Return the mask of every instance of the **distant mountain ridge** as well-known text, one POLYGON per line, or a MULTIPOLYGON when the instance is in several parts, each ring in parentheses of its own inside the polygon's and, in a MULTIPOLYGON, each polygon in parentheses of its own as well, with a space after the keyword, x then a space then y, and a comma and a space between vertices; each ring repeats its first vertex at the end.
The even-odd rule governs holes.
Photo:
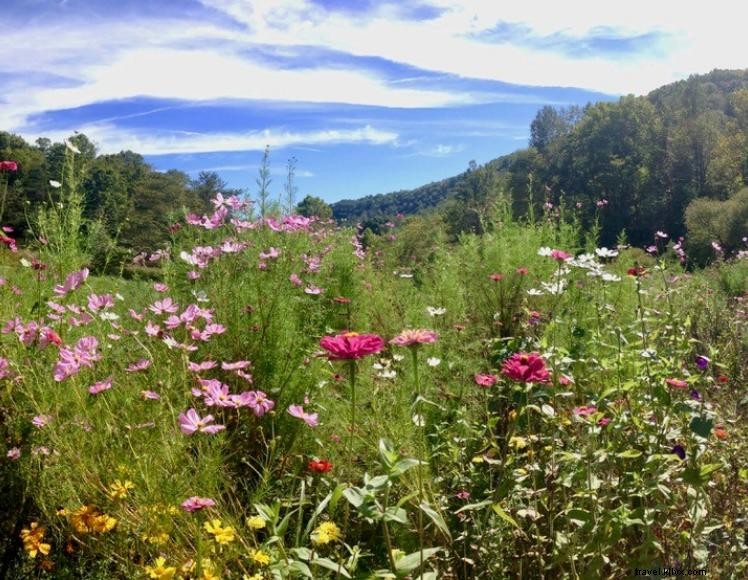
MULTIPOLYGON (((585 145, 569 139, 559 145, 572 132, 575 125, 586 122, 589 115, 597 113, 597 107, 616 106, 625 101, 633 99, 641 104, 645 102, 653 107, 656 120, 663 125, 663 148, 668 149, 667 139, 674 139, 684 148, 700 149, 709 138, 696 134, 700 131, 713 134, 715 143, 724 133, 725 125, 735 119, 740 123, 740 116, 731 100, 731 95, 748 88, 748 69, 738 70, 715 70, 705 75, 693 75, 687 79, 668 84, 640 97, 622 97, 620 103, 595 103, 578 110, 579 118, 565 127, 547 143, 547 149, 540 151, 537 143, 530 142, 530 147, 499 157, 484 164, 483 168, 491 168, 506 178, 505 183, 514 184, 515 189, 527 186, 521 178, 529 173, 546 177, 549 187, 554 180, 553 171, 573 170, 573 155, 593 155, 593 151, 579 149, 585 145), (549 163, 544 167, 536 167, 537 155, 544 155, 549 163), (714 118, 704 120, 704 114, 711 112, 714 118)), ((352 200, 342 200, 331 204, 334 218, 344 223, 377 218, 391 217, 399 213, 407 215, 434 208, 454 197, 465 185, 470 169, 457 175, 412 189, 367 196, 352 200)), ((675 168, 674 174, 659 184, 664 192, 685 179, 675 168)), ((574 179, 555 179, 557 187, 579 186, 574 179)), ((700 183, 685 197, 692 198, 703 194, 704 183, 700 183)), ((713 151, 696 151, 693 161, 703 164, 699 157, 710 156, 713 151)), ((697 171, 705 174, 694 179, 704 182, 707 169, 701 166, 697 171)), ((626 135, 626 139, 638 140, 643 135, 626 135)), ((675 159, 661 158, 662 162, 688 162, 675 159)), ((617 151, 611 151, 614 157, 622 157, 617 151)), ((748 177, 748 166, 741 174, 748 177)), ((595 147, 593 139, 586 146, 595 147)), ((543 198, 542 188, 538 197, 543 198)))

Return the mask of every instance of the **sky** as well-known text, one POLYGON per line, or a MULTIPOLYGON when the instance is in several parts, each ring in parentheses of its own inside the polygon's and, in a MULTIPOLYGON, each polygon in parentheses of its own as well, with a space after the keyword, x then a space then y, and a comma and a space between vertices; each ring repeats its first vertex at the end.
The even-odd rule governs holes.
POLYGON ((462 172, 471 160, 482 163, 527 145, 530 123, 540 107, 578 105, 646 92, 668 83, 717 68, 744 68, 746 63, 734 40, 744 36, 744 20, 725 16, 734 12, 734 2, 714 0, 707 7, 669 0, 612 2, 582 0, 501 2, 488 0, 47 0, 0 0, 0 128, 33 140, 39 137, 61 140, 78 130, 94 141, 100 153, 135 150, 158 170, 180 169, 195 177, 201 171, 217 171, 231 187, 245 188, 252 196, 263 149, 269 144, 273 193, 281 195, 288 158, 296 158, 297 198, 314 194, 330 202, 414 187, 462 172))

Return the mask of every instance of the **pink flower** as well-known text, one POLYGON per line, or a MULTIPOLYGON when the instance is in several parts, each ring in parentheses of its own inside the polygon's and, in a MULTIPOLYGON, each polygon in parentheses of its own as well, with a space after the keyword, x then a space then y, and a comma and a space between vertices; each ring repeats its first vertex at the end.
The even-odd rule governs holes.
POLYGON ((32 424, 36 427, 40 429, 44 427, 52 420, 52 416, 42 414, 35 416, 32 420, 32 424))
POLYGON ((234 401, 238 407, 249 407, 257 417, 261 417, 266 413, 270 411, 274 408, 275 404, 272 400, 267 397, 266 393, 259 391, 246 391, 234 396, 234 401))
POLYGON ((157 392, 150 390, 141 390, 141 395, 144 400, 160 400, 160 396, 157 392))
POLYGON ((81 286, 83 282, 88 278, 89 271, 86 267, 80 271, 69 274, 66 279, 63 285, 56 285, 53 290, 57 296, 64 296, 81 286))
POLYGON ((600 427, 604 427, 608 425, 611 421, 611 419, 607 417, 603 417, 598 420, 597 425, 600 427))
POLYGON ((16 172, 18 168, 17 162, 8 160, 3 160, 5 161, 0 161, 0 171, 12 172, 16 172))
POLYGON ((587 405, 583 406, 577 407, 572 410, 575 416, 586 418, 590 416, 597 412, 596 406, 592 405, 587 405))
POLYGON ((21 456, 21 452, 20 448, 16 447, 12 447, 7 451, 6 456, 11 460, 18 460, 21 456))
POLYGON ((262 252, 258 255, 261 260, 274 259, 278 258, 281 252, 276 248, 272 247, 266 252, 262 252))
POLYGON ((215 505, 215 501, 209 498, 205 498, 196 496, 193 496, 184 501, 181 505, 182 509, 190 513, 201 510, 205 508, 214 507, 215 505))
POLYGON ((154 302, 153 304, 148 307, 152 312, 158 315, 166 313, 175 313, 178 309, 178 305, 169 297, 167 297, 162 300, 154 302))
POLYGON ((422 329, 417 329, 415 330, 404 330, 397 336, 390 341, 390 344, 398 346, 409 347, 413 346, 416 347, 422 344, 435 343, 438 338, 438 334, 432 330, 422 329))
POLYGON ((216 424, 210 425, 215 419, 211 414, 201 418, 192 407, 185 413, 181 413, 178 418, 181 432, 187 435, 192 435, 198 431, 209 434, 214 434, 225 429, 225 426, 216 424))
POLYGON ((226 362, 222 362, 221 365, 222 370, 229 371, 239 370, 244 369, 251 366, 251 362, 247 360, 243 360, 241 361, 237 361, 232 363, 226 362))
POLYGON ((561 250, 553 249, 549 255, 555 260, 562 262, 566 261, 572 257, 571 255, 561 250))
POLYGON ((90 386, 88 390, 90 394, 95 395, 112 388, 113 380, 112 376, 107 378, 107 379, 97 382, 90 386))
POLYGON ((305 293, 311 295, 318 295, 325 291, 324 290, 312 284, 309 284, 304 290, 305 293))
POLYGON ((163 283, 158 283, 158 282, 153 285, 155 291, 161 293, 167 292, 169 289, 168 285, 167 285, 163 283))
POLYGON ((90 311, 97 312, 95 311, 111 308, 114 306, 114 301, 113 297, 109 294, 100 295, 92 294, 88 298, 88 307, 90 311))
POLYGON ((500 273, 493 273, 489 276, 490 280, 491 280, 495 282, 499 282, 503 279, 503 275, 500 273))
POLYGON ((469 491, 464 490, 460 490, 456 495, 457 498, 461 500, 465 500, 469 499, 471 495, 469 491))
POLYGON ((231 407, 235 409, 236 405, 229 391, 229 387, 219 381, 214 381, 207 388, 204 397, 205 406, 231 407))
POLYGON ((531 353, 516 353, 507 359, 504 363, 502 369, 503 374, 514 381, 526 383, 545 383, 549 382, 550 376, 549 372, 546 368, 544 359, 536 352, 531 353))
POLYGON ((528 268, 524 267, 519 267, 515 270, 517 274, 522 276, 527 275, 529 271, 528 268))
POLYGON ((669 378, 664 382, 671 387, 677 389, 684 389, 688 387, 688 383, 684 380, 673 378, 669 378))
POLYGON ((380 336, 372 334, 360 334, 353 332, 349 332, 331 336, 325 336, 320 341, 320 346, 328 352, 328 358, 331 360, 342 360, 359 359, 369 355, 379 353, 384 347, 384 341, 380 336))
POLYGON ((289 281, 295 286, 299 286, 303 285, 303 281, 301 279, 296 273, 292 273, 289 277, 289 281))
POLYGON ((306 413, 301 405, 292 405, 288 407, 288 413, 294 417, 302 420, 310 427, 316 427, 318 424, 318 413, 306 413))
POLYGON ((138 361, 131 364, 126 368, 126 372, 133 373, 142 371, 147 369, 151 364, 151 360, 144 358, 138 361))
POLYGON ((0 357, 0 379, 4 379, 10 375, 9 367, 9 363, 7 359, 0 357))
POLYGON ((498 377, 492 374, 484 374, 476 373, 474 376, 474 380, 476 384, 482 387, 490 387, 497 383, 498 377))

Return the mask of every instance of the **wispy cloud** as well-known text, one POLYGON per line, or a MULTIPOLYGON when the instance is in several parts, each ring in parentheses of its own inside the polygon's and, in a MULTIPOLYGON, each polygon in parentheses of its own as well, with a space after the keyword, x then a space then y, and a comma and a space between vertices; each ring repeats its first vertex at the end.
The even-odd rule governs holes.
MULTIPOLYGON (((189 154, 211 152, 261 151, 267 146, 278 148, 301 145, 314 145, 348 143, 365 143, 379 145, 391 144, 396 142, 398 135, 392 132, 379 130, 369 126, 347 130, 332 129, 307 132, 297 132, 270 130, 228 133, 201 133, 182 131, 163 132, 153 131, 135 131, 107 125, 90 125, 81 129, 98 146, 101 153, 114 153, 124 150, 132 150, 144 155, 189 154)), ((68 134, 63 132, 52 136, 60 140, 68 134)))

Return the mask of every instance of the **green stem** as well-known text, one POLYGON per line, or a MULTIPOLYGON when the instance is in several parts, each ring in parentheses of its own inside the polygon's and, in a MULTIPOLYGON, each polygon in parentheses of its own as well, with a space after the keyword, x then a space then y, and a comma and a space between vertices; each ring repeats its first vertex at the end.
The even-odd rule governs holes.
MULTIPOLYGON (((422 570, 424 559, 424 539, 423 510, 420 505, 424 503, 424 491, 422 466, 420 462, 416 469, 418 483, 419 497, 418 521, 419 541, 420 554, 419 561, 419 570, 422 570)), ((412 347, 411 350, 416 398, 414 409, 417 416, 420 405, 421 399, 421 393, 418 366, 418 351, 417 347, 412 347)), ((424 451, 423 447, 423 434, 419 430, 418 437, 419 459, 423 462, 424 451)), ((424 422, 422 428, 425 429, 425 419, 418 415, 418 423, 424 422)))

